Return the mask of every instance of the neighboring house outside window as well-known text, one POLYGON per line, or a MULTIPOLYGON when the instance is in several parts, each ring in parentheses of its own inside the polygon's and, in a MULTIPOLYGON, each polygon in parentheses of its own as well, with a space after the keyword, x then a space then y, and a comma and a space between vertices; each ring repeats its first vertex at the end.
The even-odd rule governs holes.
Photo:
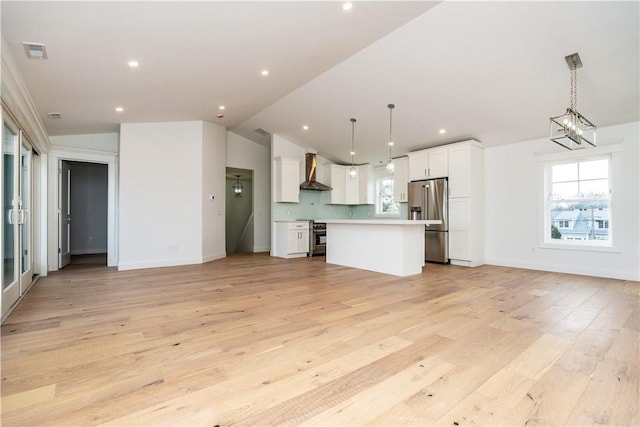
POLYGON ((570 241, 572 245, 579 244, 583 246, 611 246, 610 224, 611 210, 610 172, 611 156, 603 154, 585 157, 577 160, 570 160, 549 162, 545 164, 545 192, 546 196, 545 209, 545 243, 561 244, 565 241, 570 241))
POLYGON ((393 175, 386 173, 376 177, 375 193, 376 209, 375 216, 381 216, 396 217, 400 215, 399 207, 398 204, 393 201, 394 197, 393 182, 393 175))

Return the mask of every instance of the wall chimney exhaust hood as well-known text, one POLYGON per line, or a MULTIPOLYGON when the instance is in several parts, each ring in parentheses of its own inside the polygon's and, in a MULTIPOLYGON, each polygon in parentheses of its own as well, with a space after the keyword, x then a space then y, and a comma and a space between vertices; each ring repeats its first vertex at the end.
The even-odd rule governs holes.
POLYGON ((316 154, 312 153, 306 153, 305 158, 305 181, 300 184, 300 189, 307 190, 324 191, 328 191, 333 189, 325 184, 320 183, 316 181, 316 175, 317 163, 316 154))

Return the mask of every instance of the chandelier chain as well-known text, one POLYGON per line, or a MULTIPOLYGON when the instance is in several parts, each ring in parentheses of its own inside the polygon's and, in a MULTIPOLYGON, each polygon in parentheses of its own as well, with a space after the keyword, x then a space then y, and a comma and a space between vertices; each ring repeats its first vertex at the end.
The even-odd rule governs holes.
POLYGON ((571 109, 576 112, 577 106, 577 74, 576 65, 574 62, 571 68, 571 88, 570 101, 571 109))

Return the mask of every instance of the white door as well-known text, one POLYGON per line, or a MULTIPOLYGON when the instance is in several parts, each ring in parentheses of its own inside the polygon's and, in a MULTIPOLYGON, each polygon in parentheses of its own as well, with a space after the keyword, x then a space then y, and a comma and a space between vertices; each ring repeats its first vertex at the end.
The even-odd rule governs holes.
POLYGON ((4 317, 15 303, 28 289, 32 282, 33 274, 32 235, 32 147, 24 138, 13 122, 5 120, 2 131, 3 149, 3 172, 2 183, 3 191, 2 210, 3 214, 2 227, 3 262, 2 277, 2 317, 4 317))
POLYGON ((71 171, 68 162, 60 160, 59 163, 59 193, 60 197, 59 204, 59 267, 60 269, 66 266, 70 263, 70 247, 71 213, 70 189, 71 181, 71 171))
POLYGON ((21 138, 19 168, 19 190, 18 201, 20 248, 20 283, 21 295, 25 293, 31 284, 33 277, 33 234, 32 195, 33 191, 32 178, 32 158, 33 154, 31 145, 23 138, 21 138))
POLYGON ((19 260, 18 217, 18 192, 17 165, 19 132, 12 124, 5 121, 2 128, 3 164, 3 171, 2 226, 3 264, 2 273, 2 313, 3 317, 20 296, 19 275, 19 260))

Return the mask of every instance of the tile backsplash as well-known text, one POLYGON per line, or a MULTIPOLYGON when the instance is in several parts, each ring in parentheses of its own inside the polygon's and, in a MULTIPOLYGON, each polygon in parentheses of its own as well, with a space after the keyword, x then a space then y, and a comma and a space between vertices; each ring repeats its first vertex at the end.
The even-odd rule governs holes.
MULTIPOLYGON (((301 190, 299 194, 299 203, 273 203, 273 207, 272 220, 322 219, 375 219, 375 205, 337 205, 329 204, 330 200, 330 191, 301 190)), ((407 219, 407 203, 400 203, 400 217, 391 219, 407 219)))

